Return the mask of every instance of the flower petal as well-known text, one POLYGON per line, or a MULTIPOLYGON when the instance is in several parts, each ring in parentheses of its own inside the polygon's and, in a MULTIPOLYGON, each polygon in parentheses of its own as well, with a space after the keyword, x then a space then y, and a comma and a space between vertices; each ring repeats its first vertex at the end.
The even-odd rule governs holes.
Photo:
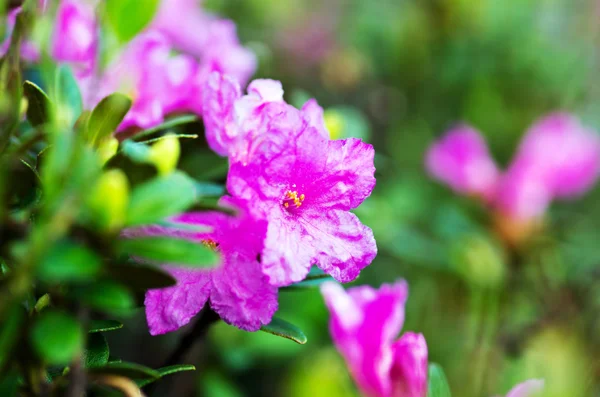
POLYGON ((377 246, 371 229, 361 223, 357 216, 352 213, 340 210, 330 210, 326 212, 305 211, 300 221, 305 230, 303 239, 308 240, 316 252, 313 259, 317 266, 340 282, 349 282, 354 280, 359 274, 361 270, 370 264, 377 254, 377 246))
POLYGON ((314 99, 309 99, 303 106, 301 110, 303 115, 309 126, 314 127, 319 133, 323 138, 330 139, 330 134, 325 125, 324 116, 324 112, 322 107, 318 105, 318 102, 314 99))
POLYGON ((498 176, 498 170, 488 151, 486 143, 477 130, 465 125, 461 125, 450 130, 438 141, 433 144, 429 149, 426 156, 426 168, 433 177, 447 184, 457 193, 475 195, 490 199, 493 193, 498 176))
POLYGON ((393 365, 390 373, 393 385, 393 396, 412 397, 425 397, 427 393, 428 377, 428 351, 426 341, 422 334, 416 334, 411 332, 407 332, 397 341, 392 345, 393 355, 393 365))
POLYGON ((520 384, 515 387, 508 393, 506 397, 533 397, 537 393, 541 392, 544 387, 544 380, 540 379, 533 379, 524 382, 520 384))
POLYGON ((173 331, 185 325, 203 308, 209 297, 211 288, 210 271, 206 271, 172 268, 165 268, 169 273, 177 279, 177 285, 162 289, 149 290, 145 295, 146 317, 151 335, 158 335, 173 331))

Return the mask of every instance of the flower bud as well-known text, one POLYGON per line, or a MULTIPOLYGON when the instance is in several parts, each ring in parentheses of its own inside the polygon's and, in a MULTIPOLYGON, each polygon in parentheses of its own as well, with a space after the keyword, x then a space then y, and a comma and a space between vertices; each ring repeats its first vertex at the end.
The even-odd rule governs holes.
POLYGON ((160 175, 165 175, 170 173, 176 168, 180 154, 180 144, 178 139, 176 136, 169 134, 157 142, 150 148, 149 157, 149 161, 155 165, 160 175))
POLYGON ((113 231, 119 228, 124 224, 129 198, 129 184, 126 176, 120 169, 112 169, 102 174, 95 184, 87 201, 88 206, 94 223, 101 229, 113 231))
POLYGON ((456 245, 452 248, 451 260, 456 269, 469 284, 480 287, 494 288, 500 286, 504 280, 506 271, 503 254, 500 248, 494 245, 492 241, 482 236, 476 235, 470 235, 458 241, 456 245))

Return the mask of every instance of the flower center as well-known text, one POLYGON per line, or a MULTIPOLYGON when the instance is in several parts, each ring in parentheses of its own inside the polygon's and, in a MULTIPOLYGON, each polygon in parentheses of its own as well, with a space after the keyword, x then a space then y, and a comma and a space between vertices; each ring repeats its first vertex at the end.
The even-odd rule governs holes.
POLYGON ((305 195, 303 194, 298 195, 298 192, 294 190, 295 191, 288 190, 285 194, 283 201, 283 206, 287 209, 294 208, 299 208, 302 204, 305 198, 305 195))
POLYGON ((219 245, 219 243, 211 239, 203 239, 202 242, 202 244, 211 249, 214 251, 216 251, 219 245))

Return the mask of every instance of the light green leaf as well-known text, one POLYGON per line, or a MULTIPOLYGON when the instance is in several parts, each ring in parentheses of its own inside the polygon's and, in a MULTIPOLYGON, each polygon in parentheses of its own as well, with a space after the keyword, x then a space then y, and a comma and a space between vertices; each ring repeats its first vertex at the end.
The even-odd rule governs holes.
POLYGON ((145 237, 126 239, 120 240, 120 252, 135 257, 143 258, 154 262, 174 264, 197 267, 210 267, 218 264, 219 258, 215 251, 201 243, 178 238, 150 236, 152 237, 145 237))
POLYGON ((178 171, 171 173, 171 174, 153 179, 135 188, 132 193, 129 204, 127 226, 148 224, 162 220, 167 217, 183 212, 197 200, 195 182, 185 174, 178 171))
POLYGON ((30 81, 25 81, 23 85, 23 92, 28 101, 28 105, 26 115, 31 125, 36 126, 44 124, 50 121, 52 104, 46 93, 37 85, 30 81))
POLYGON ((119 93, 114 93, 102 99, 93 110, 87 122, 86 137, 87 141, 94 145, 100 142, 105 138, 113 134, 128 112, 132 104, 131 98, 119 93))
POLYGON ((43 258, 38 269, 38 277, 45 282, 58 282, 81 281, 92 279, 98 272, 101 269, 102 261, 95 253, 84 247, 69 241, 63 241, 53 246, 51 250, 43 258))
POLYGON ((151 22, 159 4, 159 0, 106 0, 106 7, 107 15, 111 25, 120 41, 127 42, 143 30, 146 25, 151 22))
POLYGON ((74 317, 67 313, 58 311, 46 310, 40 314, 31 331, 30 338, 34 351, 46 362, 50 364, 68 364, 82 349, 82 345, 84 340, 83 333, 81 326, 74 317))
POLYGON ((116 315, 128 315, 135 306, 135 300, 133 295, 129 289, 119 284, 109 281, 100 281, 84 288, 81 288, 75 291, 75 297, 92 308, 116 315))
POLYGON ((91 320, 88 331, 88 333, 106 332, 121 329, 123 326, 123 324, 115 320, 91 320))
POLYGON ((83 103, 78 84, 74 77, 70 67, 66 65, 63 65, 57 68, 55 80, 55 96, 54 101, 59 105, 57 110, 60 112, 59 118, 65 121, 71 127, 81 114, 83 110, 83 103))
POLYGON ((438 364, 432 363, 429 365, 428 376, 428 390, 427 397, 451 397, 450 389, 445 375, 443 370, 438 364))
POLYGON ((296 326, 286 321, 276 317, 273 317, 272 321, 267 325, 263 326, 260 330, 278 336, 291 340, 299 344, 304 344, 307 342, 307 338, 303 332, 296 326))
POLYGON ((135 140, 141 140, 141 139, 161 131, 169 130, 177 126, 192 123, 198 121, 198 117, 195 115, 179 115, 181 116, 176 116, 164 121, 163 123, 155 127, 150 128, 142 131, 136 134, 133 138, 135 140))
MULTIPOLYGON (((183 365, 174 365, 161 368, 156 370, 160 375, 161 378, 168 375, 180 372, 189 371, 194 371, 196 370, 195 366, 191 365, 181 364, 183 365)), ((137 382, 139 387, 145 386, 155 381, 157 379, 144 379, 137 382)))
POLYGON ((106 365, 108 363, 109 355, 109 347, 105 338, 101 333, 94 333, 89 336, 86 348, 84 352, 84 364, 86 368, 99 367, 106 365))

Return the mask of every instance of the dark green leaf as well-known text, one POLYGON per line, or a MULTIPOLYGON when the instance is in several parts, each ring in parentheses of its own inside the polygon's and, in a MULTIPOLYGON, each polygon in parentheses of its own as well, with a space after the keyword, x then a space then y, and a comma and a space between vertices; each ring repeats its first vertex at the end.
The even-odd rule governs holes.
POLYGON ((181 115, 169 119, 159 125, 140 132, 135 135, 132 139, 139 140, 146 137, 158 132, 170 129, 177 126, 194 122, 198 121, 198 117, 195 115, 181 115))
POLYGON ((116 330, 123 328, 123 324, 115 320, 91 320, 88 332, 91 333, 104 332, 116 330))
POLYGON ((140 32, 153 18, 159 4, 159 0, 106 0, 106 10, 109 21, 117 36, 122 42, 126 42, 130 40, 140 32))
POLYGON ((68 314, 63 312, 48 310, 44 310, 39 316, 33 326, 30 336, 32 347, 43 360, 50 364, 66 364, 72 360, 82 349, 82 345, 84 340, 82 328, 75 318, 68 314))
POLYGON ((131 226, 136 225, 148 224, 162 220, 167 217, 183 212, 196 201, 196 193, 195 182, 186 175, 178 171, 176 171, 168 175, 156 178, 139 186, 133 190, 129 203, 127 225, 131 226))
POLYGON ((96 367, 89 370, 90 373, 99 374, 106 374, 117 375, 139 380, 146 379, 158 379, 162 376, 158 371, 135 363, 123 362, 118 363, 112 362, 100 367, 96 367))
POLYGON ((19 377, 17 371, 12 371, 5 375, 0 381, 0 396, 7 397, 12 397, 17 396, 17 393, 19 385, 19 377))
POLYGON ((25 317, 23 309, 18 304, 14 304, 7 312, 0 323, 0 368, 4 365, 12 352, 15 342, 20 336, 20 329, 25 317))
POLYGON ((434 363, 429 364, 428 377, 428 390, 427 397, 451 397, 450 389, 444 372, 440 366, 434 363))
POLYGON ((215 251, 202 243, 176 238, 151 236, 153 237, 145 237, 126 239, 120 240, 120 252, 134 257, 138 257, 159 263, 165 263, 199 267, 208 267, 216 265, 220 259, 215 251))
POLYGON ((53 247, 42 260, 38 269, 38 275, 41 280, 48 282, 61 282, 80 281, 92 279, 98 272, 102 265, 102 261, 93 251, 69 241, 63 241, 53 246, 53 247))
POLYGON ((25 81, 23 85, 23 92, 28 101, 27 113, 27 118, 32 125, 36 126, 44 124, 50 121, 52 104, 46 93, 37 85, 29 81, 25 81))
POLYGON ((99 367, 106 365, 108 363, 109 355, 109 347, 104 336, 100 333, 94 333, 89 336, 86 348, 84 352, 84 364, 86 368, 99 367))
POLYGON ((286 321, 276 317, 273 317, 272 321, 267 325, 261 327, 261 332, 262 331, 285 338, 289 339, 299 344, 305 344, 307 341, 305 334, 296 326, 286 321))
POLYGON ((55 86, 55 103, 60 104, 57 110, 62 113, 69 113, 67 114, 61 114, 61 118, 65 120, 69 126, 72 126, 81 114, 83 110, 83 103, 78 84, 69 66, 63 65, 57 68, 55 86))
POLYGON ((75 297, 79 299, 84 303, 95 309, 118 315, 128 315, 135 305, 135 301, 133 295, 129 289, 119 284, 108 281, 100 281, 84 288, 78 289, 75 293, 75 297))
POLYGON ((131 99, 124 95, 119 93, 114 93, 102 99, 99 103, 93 110, 88 120, 86 136, 88 142, 95 144, 100 142, 105 138, 111 135, 117 128, 129 110, 132 103, 131 99))
MULTIPOLYGON (((180 372, 188 371, 192 371, 196 370, 195 366, 191 365, 187 365, 183 364, 184 365, 174 365, 161 368, 156 370, 160 375, 161 378, 168 375, 180 372)), ((137 382, 138 386, 141 387, 145 386, 155 381, 155 379, 144 379, 137 382)))
POLYGON ((154 266, 148 266, 129 264, 116 265, 110 269, 113 278, 123 284, 136 289, 143 290, 163 288, 175 285, 176 281, 171 275, 154 266))

